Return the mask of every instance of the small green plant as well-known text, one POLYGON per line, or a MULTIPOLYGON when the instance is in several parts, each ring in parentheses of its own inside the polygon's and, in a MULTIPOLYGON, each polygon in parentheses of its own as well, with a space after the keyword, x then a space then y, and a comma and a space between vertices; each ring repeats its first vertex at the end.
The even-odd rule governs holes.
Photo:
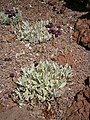
POLYGON ((9 17, 7 17, 9 16, 3 13, 5 12, 0 12, 0 24, 6 24, 7 25, 11 23, 11 21, 9 17))
POLYGON ((35 24, 30 26, 29 22, 28 21, 24 22, 24 20, 22 26, 18 27, 20 28, 17 34, 17 39, 20 40, 26 40, 30 42, 31 43, 37 43, 42 42, 46 40, 50 40, 51 37, 52 39, 52 34, 50 34, 45 26, 45 25, 49 23, 48 19, 47 21, 43 20, 36 22, 35 24))
POLYGON ((66 84, 67 83, 67 79, 71 77, 72 76, 72 72, 73 72, 70 66, 67 63, 65 66, 61 65, 59 66, 57 63, 45 61, 43 62, 41 62, 36 65, 34 64, 32 64, 30 68, 22 68, 22 74, 21 76, 16 83, 17 84, 17 88, 15 92, 17 100, 20 102, 17 102, 21 105, 22 104, 26 101, 30 102, 31 101, 35 101, 33 100, 37 99, 42 102, 46 101, 47 100, 48 102, 52 100, 56 97, 59 97, 60 96, 59 91, 59 89, 63 88, 66 84))
POLYGON ((0 24, 11 25, 9 24, 16 25, 17 25, 19 21, 23 20, 22 19, 22 15, 20 10, 18 9, 14 9, 16 8, 8 10, 7 10, 3 12, 0 12, 0 24))
POLYGON ((22 15, 20 10, 18 9, 17 8, 18 11, 15 17, 14 15, 12 19, 12 24, 15 25, 16 25, 20 22, 18 21, 22 21, 22 15))

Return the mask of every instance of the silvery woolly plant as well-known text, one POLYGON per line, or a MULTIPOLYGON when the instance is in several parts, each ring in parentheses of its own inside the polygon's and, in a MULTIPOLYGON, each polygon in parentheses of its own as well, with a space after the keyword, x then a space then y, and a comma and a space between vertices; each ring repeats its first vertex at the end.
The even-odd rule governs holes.
POLYGON ((47 20, 41 20, 39 21, 38 21, 32 25, 30 25, 28 21, 21 21, 23 22, 22 25, 19 26, 19 29, 17 35, 17 39, 20 40, 25 40, 31 42, 29 43, 34 43, 34 44, 42 42, 46 40, 50 40, 51 37, 52 39, 52 34, 50 34, 45 26, 46 25, 50 22, 47 20))
POLYGON ((0 24, 10 25, 10 24, 14 25, 14 26, 18 24, 20 20, 21 21, 22 20, 22 16, 21 11, 17 8, 18 9, 12 8, 14 9, 8 9, 4 11, 0 12, 0 24))
POLYGON ((4 24, 9 25, 11 22, 10 18, 7 17, 9 16, 3 13, 5 12, 0 12, 0 24, 4 24))
POLYGON ((16 97, 18 101, 18 102, 20 105, 24 103, 26 101, 31 102, 29 101, 33 102, 36 98, 37 99, 42 102, 46 101, 51 102, 49 101, 54 100, 55 97, 59 97, 60 96, 59 91, 59 89, 63 88, 67 83, 67 79, 71 77, 73 72, 71 67, 67 64, 65 66, 61 65, 58 65, 57 63, 46 61, 42 62, 40 61, 37 65, 33 64, 32 63, 31 67, 27 68, 28 67, 20 69, 22 70, 22 74, 21 76, 16 83, 17 85, 16 92, 15 90, 16 97))

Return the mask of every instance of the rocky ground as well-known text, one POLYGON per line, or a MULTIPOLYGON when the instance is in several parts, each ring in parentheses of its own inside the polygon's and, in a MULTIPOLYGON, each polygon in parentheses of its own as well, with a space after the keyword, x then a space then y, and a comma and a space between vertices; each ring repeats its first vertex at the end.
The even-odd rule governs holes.
POLYGON ((37 21, 41 19, 46 19, 51 20, 55 27, 56 26, 60 26, 61 31, 61 35, 52 39, 53 40, 47 41, 39 44, 33 45, 35 44, 29 44, 28 40, 25 42, 16 40, 16 36, 13 34, 12 29, 10 25, 0 25, 0 119, 3 120, 73 120, 89 120, 90 116, 90 14, 88 10, 83 11, 81 6, 81 10, 77 10, 71 9, 74 7, 72 6, 70 7, 65 3, 61 1, 57 1, 53 0, 47 4, 48 1, 34 0, 16 0, 18 1, 12 0, 1 0, 0 3, 0 9, 1 11, 7 8, 18 7, 22 12, 24 21, 25 20, 27 20, 32 24, 37 21), (12 99, 12 91, 14 91, 16 86, 15 82, 19 78, 20 74, 21 67, 25 67, 30 65, 32 63, 39 62, 40 60, 44 61, 45 60, 51 60, 58 63, 59 64, 65 64, 67 63, 72 66, 73 71, 74 69, 73 77, 69 80, 67 81, 67 85, 62 89, 61 90, 60 94, 62 94, 63 95, 59 98, 58 98, 53 101, 51 101, 51 106, 52 106, 51 110, 47 111, 47 104, 45 103, 41 104, 41 103, 33 105, 35 106, 26 105, 21 108, 15 102, 13 97, 12 99), (59 8, 63 8, 63 12, 59 12, 59 8), (57 11, 52 9, 54 5, 57 9, 57 11))

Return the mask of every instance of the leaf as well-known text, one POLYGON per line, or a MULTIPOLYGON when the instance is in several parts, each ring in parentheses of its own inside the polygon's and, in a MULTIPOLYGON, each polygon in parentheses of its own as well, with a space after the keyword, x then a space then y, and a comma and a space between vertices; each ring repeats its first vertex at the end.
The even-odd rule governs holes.
POLYGON ((28 101, 30 97, 30 95, 28 94, 30 94, 27 88, 26 91, 23 93, 24 99, 28 101))
POLYGON ((46 102, 48 103, 48 107, 47 111, 49 111, 51 108, 51 103, 50 102, 46 102))
POLYGON ((62 81, 61 86, 60 84, 59 88, 64 88, 62 87, 66 86, 67 82, 66 81, 62 81))
POLYGON ((19 97, 20 100, 22 100, 22 97, 19 91, 17 90, 15 90, 15 94, 19 97))

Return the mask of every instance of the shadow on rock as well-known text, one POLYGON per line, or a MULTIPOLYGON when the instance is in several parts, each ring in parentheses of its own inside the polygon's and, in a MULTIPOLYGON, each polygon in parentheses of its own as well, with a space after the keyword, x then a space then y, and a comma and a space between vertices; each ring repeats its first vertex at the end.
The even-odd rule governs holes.
POLYGON ((85 12, 90 11, 90 0, 63 0, 66 2, 65 6, 74 11, 76 11, 85 12))
POLYGON ((90 20, 90 12, 86 13, 88 14, 83 15, 80 17, 78 18, 82 19, 85 19, 90 20))

